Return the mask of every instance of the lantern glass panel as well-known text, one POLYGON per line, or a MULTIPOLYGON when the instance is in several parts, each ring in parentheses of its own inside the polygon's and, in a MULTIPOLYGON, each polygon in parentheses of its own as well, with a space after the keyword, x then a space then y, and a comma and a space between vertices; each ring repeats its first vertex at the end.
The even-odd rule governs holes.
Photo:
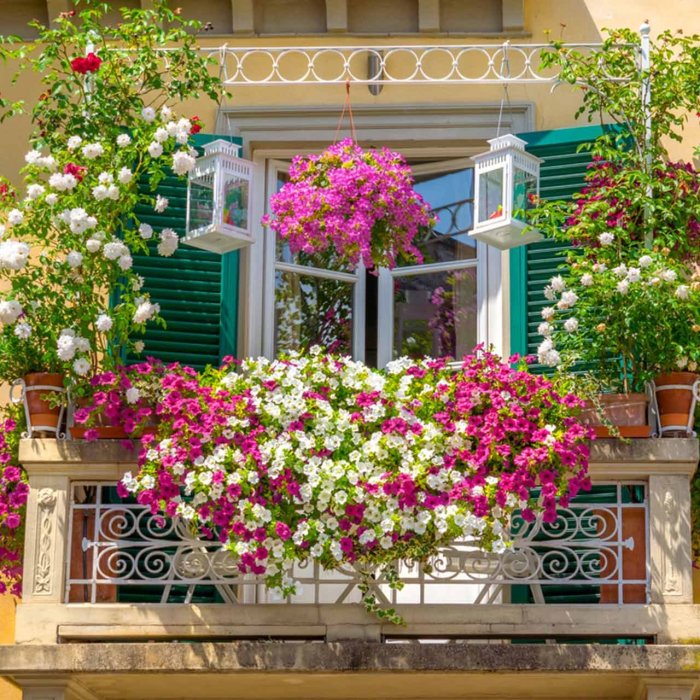
POLYGON ((211 226, 214 208, 213 172, 190 182, 189 201, 190 210, 189 231, 192 231, 211 226))
POLYGON ((504 168, 497 168, 479 173, 479 192, 478 221, 483 222, 503 216, 504 191, 504 168))
POLYGON ((223 224, 242 229, 248 229, 249 191, 249 181, 240 178, 236 173, 224 172, 222 193, 223 201, 223 224))
POLYGON ((535 175, 516 168, 514 174, 513 211, 513 216, 516 217, 517 212, 529 209, 534 206, 537 193, 537 178, 535 175))

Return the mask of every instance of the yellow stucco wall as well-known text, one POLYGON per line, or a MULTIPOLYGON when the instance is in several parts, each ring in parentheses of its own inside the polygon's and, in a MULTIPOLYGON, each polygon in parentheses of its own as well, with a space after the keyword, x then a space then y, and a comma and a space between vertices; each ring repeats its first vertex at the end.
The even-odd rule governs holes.
MULTIPOLYGON (((0 644, 9 644, 14 642, 14 627, 15 605, 14 599, 8 596, 0 596, 0 644)), ((12 685, 0 678, 0 700, 21 700, 21 693, 12 685)))
MULTIPOLYGON (((545 42, 549 36, 569 42, 594 42, 599 40, 604 27, 638 27, 645 19, 651 22, 653 34, 665 29, 682 29, 687 33, 700 32, 700 2, 696 0, 537 0, 525 0, 525 27, 534 42, 545 42)), ((387 85, 379 96, 371 96, 365 87, 353 89, 353 102, 356 106, 424 103, 499 103, 503 94, 501 88, 492 86, 452 86, 418 87, 387 85)), ((344 86, 336 85, 299 88, 236 88, 231 104, 245 106, 333 105, 340 107, 344 96, 344 86)), ((512 102, 532 102, 535 106, 535 129, 548 129, 572 126, 577 97, 568 87, 560 87, 552 93, 549 85, 537 86, 511 86, 509 97, 512 102)), ((230 43, 240 42, 246 45, 281 45, 341 43, 376 44, 456 42, 454 37, 437 38, 429 36, 354 37, 343 34, 323 37, 279 37, 224 39, 230 43)), ((0 173, 16 181, 25 151, 30 122, 25 118, 17 118, 0 125, 0 173)), ((36 75, 24 76, 17 86, 9 86, 10 68, 0 65, 0 93, 11 99, 23 98, 32 103, 42 90, 36 75)), ((11 600, 0 597, 0 643, 13 637, 14 605, 11 600)), ((671 156, 690 158, 693 144, 700 143, 700 128, 696 122, 688 129, 685 144, 672 144, 671 156)), ((206 129, 213 130, 216 114, 214 108, 207 104, 192 104, 183 106, 183 113, 201 116, 206 129)), ((18 696, 0 682, 0 699, 13 700, 18 696)), ((207 17, 207 0, 198 2, 199 17, 207 17)), ((221 46, 224 38, 212 38, 201 43, 221 46)), ((0 16, 0 34, 4 30, 0 16)))

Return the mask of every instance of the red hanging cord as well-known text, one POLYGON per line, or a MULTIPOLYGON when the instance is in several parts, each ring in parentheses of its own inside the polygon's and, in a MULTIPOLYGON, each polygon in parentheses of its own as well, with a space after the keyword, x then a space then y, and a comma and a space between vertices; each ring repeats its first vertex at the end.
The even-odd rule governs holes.
POLYGON ((345 86, 346 90, 345 99, 335 134, 334 143, 337 143, 339 134, 341 129, 346 112, 347 111, 350 127, 352 140, 356 143, 357 139, 353 118, 350 94, 350 80, 346 80, 345 86))

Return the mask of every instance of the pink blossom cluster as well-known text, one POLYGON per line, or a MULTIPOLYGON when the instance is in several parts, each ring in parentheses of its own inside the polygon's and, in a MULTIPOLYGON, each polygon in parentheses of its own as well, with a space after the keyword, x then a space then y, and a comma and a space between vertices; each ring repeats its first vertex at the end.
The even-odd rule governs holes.
MULTIPOLYGON (((184 518, 206 538, 216 539, 232 554, 241 572, 262 576, 269 588, 285 595, 294 593, 293 564, 310 559, 329 569, 351 564, 378 569, 402 559, 429 560, 441 547, 457 539, 500 553, 509 546, 509 522, 516 510, 527 521, 540 517, 550 522, 579 490, 589 488, 587 470, 589 430, 574 417, 582 402, 572 394, 560 394, 546 377, 530 374, 523 365, 514 368, 484 350, 466 358, 456 372, 443 360, 401 358, 380 372, 344 357, 328 355, 317 349, 271 362, 263 358, 227 362, 220 370, 201 374, 176 366, 152 370, 157 379, 157 433, 143 435, 138 474, 126 474, 119 487, 122 496, 132 495, 155 514, 184 518)), ((147 364, 135 371, 151 377, 147 364)), ((107 394, 107 406, 120 403, 107 394)))
POLYGON ((7 592, 19 596, 21 592, 22 555, 24 531, 23 522, 29 489, 25 473, 16 463, 14 439, 17 426, 14 420, 7 418, 0 420, 0 595, 7 592))
POLYGON ((354 269, 361 261, 369 270, 379 267, 394 267, 400 258, 421 262, 423 257, 413 242, 419 232, 434 223, 427 205, 414 189, 411 170, 401 155, 385 148, 364 150, 351 140, 347 139, 329 147, 319 155, 295 156, 290 169, 290 179, 270 200, 272 215, 264 217, 263 222, 288 243, 293 253, 301 252, 312 254, 332 249, 354 269))

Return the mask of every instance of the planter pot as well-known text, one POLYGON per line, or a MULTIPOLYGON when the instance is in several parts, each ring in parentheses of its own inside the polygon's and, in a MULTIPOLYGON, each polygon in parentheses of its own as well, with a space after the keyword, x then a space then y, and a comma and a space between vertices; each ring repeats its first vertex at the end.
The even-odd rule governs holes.
POLYGON ((648 419, 648 396, 643 393, 631 393, 629 394, 600 394, 598 400, 602 409, 602 415, 592 402, 587 402, 580 416, 581 422, 592 427, 597 437, 605 438, 613 436, 605 424, 605 420, 617 428, 621 437, 630 438, 648 438, 651 432, 648 419))
MULTIPOLYGON (((97 439, 125 439, 130 437, 121 425, 116 425, 110 422, 110 419, 103 415, 96 416, 96 423, 90 427, 82 425, 73 425, 69 428, 72 439, 80 440, 85 439, 85 433, 89 430, 93 430, 97 431, 97 439)), ((90 400, 85 398, 81 398, 74 401, 78 407, 85 408, 91 404, 90 400)))
POLYGON ((700 375, 690 372, 673 372, 657 376, 654 381, 655 396, 659 419, 659 432, 661 436, 686 436, 692 434, 693 430, 694 412, 695 406, 700 395, 700 375))
POLYGON ((57 397, 65 393, 63 374, 38 372, 28 374, 22 379, 17 380, 13 383, 10 394, 11 400, 15 403, 23 403, 27 425, 27 437, 34 437, 61 436, 60 432, 63 420, 64 405, 52 405, 47 399, 49 394, 53 394, 57 397))

